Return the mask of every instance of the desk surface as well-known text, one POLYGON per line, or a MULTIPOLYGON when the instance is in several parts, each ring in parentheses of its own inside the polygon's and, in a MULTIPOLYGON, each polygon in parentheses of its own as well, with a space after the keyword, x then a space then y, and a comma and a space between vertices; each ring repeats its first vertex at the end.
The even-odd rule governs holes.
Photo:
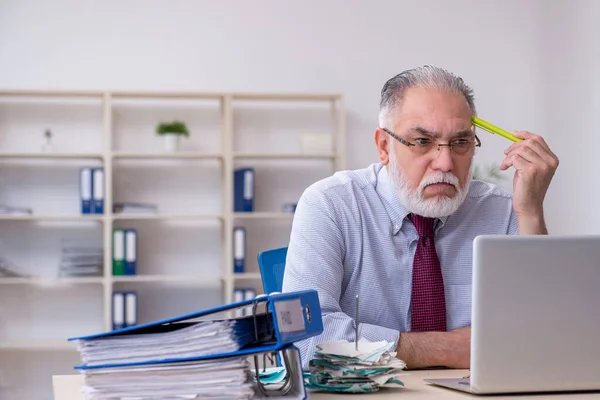
MULTIPOLYGON (((478 399, 490 399, 494 400, 515 399, 523 400, 530 399, 569 400, 600 399, 600 392, 592 393, 551 394, 521 395, 506 395, 480 396, 441 387, 426 383, 423 379, 436 378, 460 378, 465 376, 469 372, 466 370, 423 370, 419 371, 406 371, 409 374, 401 377, 406 386, 397 388, 383 388, 378 392, 372 394, 358 395, 361 399, 367 398, 377 400, 397 400, 404 399, 429 400, 478 399)), ((314 392, 309 394, 308 398, 311 400, 331 400, 335 399, 339 400, 353 396, 348 394, 334 394, 319 392, 314 392)))
MULTIPOLYGON (((402 377, 406 386, 397 388, 386 388, 372 394, 357 395, 347 394, 337 394, 318 392, 310 392, 308 398, 312 400, 350 399, 354 400, 361 399, 390 400, 407 399, 428 400, 477 399, 490 397, 483 397, 435 386, 423 381, 427 378, 459 378, 465 376, 467 370, 424 370, 422 371, 408 371, 408 375, 402 377)), ((54 390, 54 400, 83 400, 80 390, 83 383, 83 377, 79 375, 53 376, 54 390)), ((516 399, 524 400, 528 399, 575 400, 600 399, 600 392, 592 393, 552 394, 528 395, 494 395, 492 400, 516 399)))

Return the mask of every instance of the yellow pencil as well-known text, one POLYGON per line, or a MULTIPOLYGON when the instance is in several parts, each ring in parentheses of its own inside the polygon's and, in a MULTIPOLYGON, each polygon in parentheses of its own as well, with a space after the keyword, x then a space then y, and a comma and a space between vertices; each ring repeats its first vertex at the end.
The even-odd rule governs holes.
POLYGON ((493 134, 497 134, 506 138, 514 142, 522 141, 522 139, 516 137, 510 133, 498 127, 475 116, 472 116, 472 121, 474 125, 493 134))

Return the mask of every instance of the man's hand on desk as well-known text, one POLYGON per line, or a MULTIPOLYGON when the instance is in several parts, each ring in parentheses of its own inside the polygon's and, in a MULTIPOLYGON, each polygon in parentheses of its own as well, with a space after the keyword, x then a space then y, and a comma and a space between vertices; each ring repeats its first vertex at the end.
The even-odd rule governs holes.
POLYGON ((466 369, 470 367, 470 347, 471 327, 464 327, 448 332, 406 332, 401 333, 397 350, 397 357, 405 361, 408 369, 416 369, 432 367, 443 367, 461 369, 466 369))

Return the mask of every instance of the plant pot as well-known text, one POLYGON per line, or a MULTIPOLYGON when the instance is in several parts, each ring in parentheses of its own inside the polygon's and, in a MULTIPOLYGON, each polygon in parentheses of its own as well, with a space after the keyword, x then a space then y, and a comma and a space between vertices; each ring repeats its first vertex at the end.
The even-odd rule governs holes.
POLYGON ((179 148, 179 145, 180 135, 176 134, 164 134, 163 137, 164 137, 164 141, 165 151, 170 153, 177 152, 179 148))

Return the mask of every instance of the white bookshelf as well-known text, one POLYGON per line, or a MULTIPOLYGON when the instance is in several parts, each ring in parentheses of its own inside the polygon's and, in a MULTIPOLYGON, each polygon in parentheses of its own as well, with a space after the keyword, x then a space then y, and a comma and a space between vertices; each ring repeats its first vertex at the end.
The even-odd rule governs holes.
POLYGON ((307 185, 345 167, 344 103, 340 95, 313 94, 57 91, 28 91, 0 90, 0 204, 31 207, 32 215, 0 215, 0 252, 24 277, 0 277, 0 398, 52 398, 50 376, 55 373, 69 373, 78 360, 74 345, 66 338, 110 330, 112 321, 111 298, 114 290, 135 290, 138 294, 138 320, 139 324, 233 301, 235 287, 251 287, 261 294, 262 284, 256 258, 258 251, 287 245, 293 214, 282 212, 283 203, 296 202, 307 185), (100 276, 66 277, 56 276, 60 241, 66 238, 92 238, 103 245, 104 268, 100 276), (112 229, 128 227, 138 229, 138 274, 130 276, 112 276, 112 229), (86 166, 102 166, 105 174, 104 215, 81 215, 79 200, 79 168, 86 166), (237 167, 256 167, 255 212, 233 212, 233 172, 237 167), (178 119, 187 123, 191 138, 182 139, 180 150, 172 154, 164 151, 161 139, 153 132, 158 122, 178 119), (244 226, 247 230, 246 273, 233 273, 233 227, 244 226), (116 201, 138 201, 158 204, 157 214, 113 214, 111 205, 116 201), (326 138, 330 146, 316 150, 306 149, 306 139, 326 138), (53 149, 41 151, 44 129, 53 131, 53 149), (28 379, 29 370, 43 371, 44 376, 28 379))

